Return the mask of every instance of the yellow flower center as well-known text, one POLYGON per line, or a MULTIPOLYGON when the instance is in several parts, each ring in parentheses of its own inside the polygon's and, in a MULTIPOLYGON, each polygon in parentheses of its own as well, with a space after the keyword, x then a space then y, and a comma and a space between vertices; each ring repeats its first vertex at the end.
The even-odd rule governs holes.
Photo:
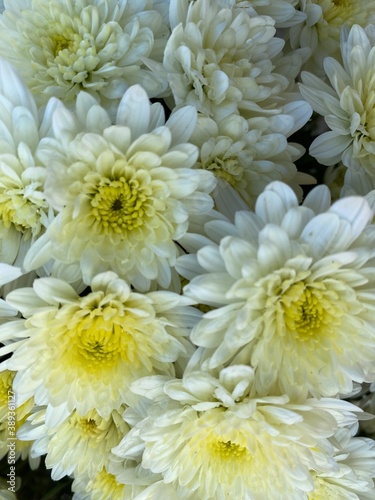
POLYGON ((6 188, 0 195, 0 217, 5 227, 8 228, 12 226, 18 231, 23 233, 30 229, 35 236, 40 232, 41 226, 40 218, 41 210, 45 209, 48 206, 42 196, 39 201, 35 203, 26 196, 23 188, 6 188))
POLYGON ((138 182, 134 180, 126 181, 123 177, 119 180, 108 181, 103 185, 99 186, 96 193, 91 200, 92 212, 93 215, 105 234, 114 233, 121 233, 139 228, 144 224, 148 202, 147 191, 139 186, 138 182))
POLYGON ((54 48, 54 53, 56 57, 59 53, 59 52, 65 49, 71 49, 73 44, 73 41, 65 36, 60 34, 52 34, 51 39, 52 45, 54 48))
POLYGON ((114 500, 122 500, 125 496, 125 491, 126 485, 119 483, 114 475, 107 472, 104 467, 94 480, 90 481, 87 488, 88 491, 91 491, 91 500, 102 500, 106 498, 114 500))
POLYGON ((220 158, 215 157, 211 164, 210 164, 204 168, 211 171, 218 177, 223 179, 227 182, 232 186, 234 186, 242 179, 244 168, 240 164, 238 159, 231 159, 231 158, 224 160, 220 158))
POLYGON ((2 371, 4 372, 0 372, 0 408, 4 407, 8 408, 9 399, 9 391, 12 391, 12 386, 14 378, 16 372, 11 371, 7 370, 2 371))
MULTIPOLYGON (((365 20, 367 15, 366 6, 368 2, 364 2, 360 0, 355 1, 351 0, 319 0, 317 3, 321 5, 322 8, 324 21, 330 25, 335 26, 341 26, 344 21, 350 26, 356 23, 361 24, 365 20)), ((324 29, 324 23, 321 26, 322 36, 324 29)))
POLYGON ((101 433, 100 429, 98 429, 97 424, 95 420, 90 418, 89 419, 83 418, 81 418, 79 424, 80 430, 82 434, 86 437, 90 437, 92 438, 101 433))
POLYGON ((71 349, 71 359, 76 366, 80 366, 87 371, 97 372, 105 368, 110 368, 118 364, 119 360, 121 359, 128 363, 137 363, 137 359, 135 355, 136 347, 133 337, 126 332, 119 324, 108 325, 101 315, 89 321, 83 319, 70 334, 71 339, 74 343, 74 349, 71 349))
POLYGON ((210 443, 209 449, 213 457, 218 460, 241 460, 249 461, 251 457, 247 449, 244 447, 232 442, 231 440, 225 441, 220 439, 210 443))
POLYGON ((324 287, 317 284, 309 287, 303 282, 299 282, 294 284, 281 296, 281 300, 285 324, 291 336, 296 340, 302 342, 306 341, 319 342, 321 335, 332 334, 332 325, 339 324, 342 313, 338 306, 334 305, 324 287))

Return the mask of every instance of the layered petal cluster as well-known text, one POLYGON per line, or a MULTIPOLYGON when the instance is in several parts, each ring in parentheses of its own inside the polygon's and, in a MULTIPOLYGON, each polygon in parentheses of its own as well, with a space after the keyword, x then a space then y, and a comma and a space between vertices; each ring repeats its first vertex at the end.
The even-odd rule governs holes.
POLYGON ((59 213, 46 232, 31 249, 25 260, 25 268, 36 268, 52 258, 66 264, 79 264, 86 283, 99 272, 110 269, 128 280, 139 290, 148 290, 153 279, 163 287, 168 287, 171 281, 171 270, 179 253, 176 241, 184 235, 188 228, 190 214, 204 213, 211 210, 213 203, 210 193, 215 187, 216 179, 212 172, 193 168, 198 154, 197 147, 186 142, 196 124, 196 111, 191 107, 185 107, 173 114, 165 124, 163 110, 159 104, 150 105, 146 92, 139 86, 134 86, 126 92, 120 104, 115 125, 111 125, 109 115, 89 96, 83 93, 78 99, 76 116, 65 109, 57 110, 54 116, 54 139, 45 140, 38 151, 47 169, 46 198, 59 213))
POLYGON ((365 30, 356 24, 350 31, 343 29, 342 34, 341 47, 343 66, 334 58, 325 58, 324 67, 330 85, 311 73, 303 72, 300 89, 303 96, 311 105, 316 112, 323 116, 328 126, 331 130, 318 136, 311 145, 310 154, 324 165, 333 165, 341 161, 346 167, 356 170, 364 169, 368 175, 375 177, 375 56, 375 32, 373 26, 365 30))
POLYGON ((344 25, 350 27, 356 24, 365 27, 375 20, 375 5, 364 0, 353 1, 349 0, 299 0, 295 8, 299 10, 306 16, 301 22, 292 26, 289 31, 290 42, 293 51, 300 47, 305 47, 310 50, 311 56, 307 66, 310 70, 322 75, 323 71, 323 62, 325 57, 330 56, 340 61, 340 31, 344 25))
POLYGON ((302 193, 299 184, 312 182, 312 178, 297 172, 294 162, 303 154, 304 148, 297 144, 288 142, 287 138, 307 121, 311 114, 311 108, 306 102, 298 101, 284 107, 284 112, 271 117, 258 117, 247 120, 236 114, 230 115, 224 120, 217 123, 209 117, 198 116, 198 124, 190 140, 199 147, 199 156, 196 166, 213 172, 216 176, 232 186, 241 196, 245 200, 249 207, 253 208, 257 197, 272 180, 280 180, 293 186, 300 197, 302 193))
POLYGON ((208 222, 205 227, 207 237, 197 235, 189 241, 192 254, 179 258, 178 270, 191 282, 183 289, 186 295, 211 308, 193 330, 191 338, 196 345, 201 346, 199 362, 205 369, 237 362, 249 364, 255 368, 255 386, 260 393, 308 394, 329 396, 352 391, 352 382, 373 381, 375 352, 373 314, 375 304, 373 294, 375 271, 374 249, 375 227, 370 224, 374 213, 364 198, 357 197, 342 198, 331 206, 328 188, 319 186, 312 190, 300 207, 293 190, 279 182, 272 182, 256 201, 255 212, 237 212, 234 225, 224 221, 208 222))
POLYGON ((32 239, 37 238, 44 230, 48 226, 51 216, 48 203, 43 192, 46 172, 38 156, 37 149, 41 139, 50 134, 52 111, 58 106, 57 102, 49 104, 43 114, 39 113, 33 97, 8 61, 0 59, 0 126, 1 130, 0 145, 0 261, 13 264, 19 255, 17 263, 22 266, 22 258, 32 239))
POLYGON ((94 410, 90 410, 87 414, 82 416, 74 411, 64 420, 53 425, 46 425, 46 409, 34 411, 18 433, 18 439, 21 444, 25 441, 31 441, 31 455, 35 457, 46 455, 45 462, 47 469, 51 469, 51 476, 53 480, 58 480, 67 475, 77 476, 86 474, 92 478, 99 474, 108 462, 111 448, 117 445, 128 431, 129 427, 124 421, 121 414, 125 408, 120 408, 111 412, 106 418, 102 417, 94 410))
POLYGON ((326 398, 319 400, 311 398, 302 403, 291 402, 287 396, 260 397, 254 391, 252 368, 244 365, 234 365, 220 370, 216 375, 200 371, 188 373, 182 380, 164 380, 157 377, 148 377, 133 384, 133 391, 154 401, 146 418, 140 420, 112 452, 128 460, 142 455, 142 466, 164 477, 161 483, 152 486, 155 497, 145 495, 141 498, 158 498, 154 491, 163 492, 168 484, 175 488, 177 498, 190 499, 201 498, 207 500, 232 496, 236 498, 258 498, 277 499, 281 490, 286 498, 303 499, 314 490, 314 475, 333 473, 339 469, 335 456, 335 449, 330 440, 338 430, 349 428, 356 419, 357 407, 344 401, 326 398))
POLYGON ((271 17, 259 15, 250 15, 247 9, 233 8, 234 1, 198 0, 190 3, 185 16, 183 10, 173 17, 171 24, 173 28, 164 52, 164 66, 176 106, 191 104, 204 115, 220 120, 233 113, 240 113, 244 115, 255 110, 260 114, 272 113, 282 100, 281 96, 290 83, 287 77, 274 71, 273 59, 281 53, 284 43, 281 39, 275 38, 275 22, 271 17))
POLYGON ((164 41, 168 34, 168 27, 164 24, 162 15, 155 9, 153 0, 128 0, 120 2, 113 0, 69 0, 62 2, 54 0, 22 0, 17 2, 5 1, 5 9, 0 18, 0 54, 12 60, 39 103, 45 103, 49 97, 57 97, 68 103, 73 103, 80 90, 85 90, 100 98, 109 110, 122 96, 129 86, 139 83, 153 96, 160 94, 166 85, 144 65, 148 58, 157 57, 163 52, 164 41))
POLYGON ((0 459, 8 455, 8 464, 13 463, 20 458, 24 460, 28 458, 32 468, 36 468, 39 464, 39 458, 34 460, 30 456, 31 440, 23 441, 18 441, 18 432, 20 428, 25 422, 31 411, 34 405, 33 397, 20 405, 17 396, 13 389, 13 383, 16 373, 13 371, 5 370, 0 373, 0 459), (16 447, 10 445, 16 442, 16 447))
POLYGON ((100 417, 107 418, 113 410, 118 410, 123 403, 128 403, 134 398, 129 390, 130 383, 142 376, 154 374, 175 374, 174 363, 182 356, 190 357, 193 350, 186 337, 199 316, 198 310, 186 306, 192 301, 171 292, 158 291, 143 295, 131 291, 129 285, 110 271, 96 276, 91 283, 91 292, 81 297, 65 282, 52 277, 35 280, 32 288, 17 289, 8 294, 7 301, 20 311, 27 320, 16 320, 1 326, 0 341, 8 344, 0 349, 0 355, 13 352, 11 357, 1 363, 1 369, 17 370, 13 385, 20 403, 34 395, 36 405, 49 405, 49 414, 57 416, 76 411, 79 416, 83 417, 95 409, 100 417))

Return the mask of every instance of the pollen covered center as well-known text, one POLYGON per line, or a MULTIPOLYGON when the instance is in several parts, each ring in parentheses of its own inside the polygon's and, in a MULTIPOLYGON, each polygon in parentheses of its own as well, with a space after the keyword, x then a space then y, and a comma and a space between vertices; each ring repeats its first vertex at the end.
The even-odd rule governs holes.
POLYGON ((108 181, 100 185, 91 200, 92 214, 105 234, 114 233, 122 233, 135 230, 143 225, 147 216, 148 201, 147 190, 143 189, 136 180, 132 180, 128 181, 123 178, 118 180, 108 181))
POLYGON ((281 299, 284 316, 285 325, 289 333, 294 339, 302 342, 307 341, 319 342, 322 336, 332 331, 332 325, 337 325, 340 320, 341 312, 324 288, 324 286, 308 286, 303 282, 299 282, 294 284, 282 295, 281 299))
POLYGON ((250 457, 248 450, 244 447, 229 440, 226 441, 219 439, 218 440, 211 442, 209 448, 211 453, 216 459, 221 460, 248 460, 250 457))

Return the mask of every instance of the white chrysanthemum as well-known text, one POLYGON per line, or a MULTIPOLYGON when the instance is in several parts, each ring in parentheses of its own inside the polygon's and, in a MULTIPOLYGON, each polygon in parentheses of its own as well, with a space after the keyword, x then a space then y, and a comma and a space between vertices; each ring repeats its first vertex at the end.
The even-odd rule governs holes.
POLYGON ((300 207, 296 197, 290 188, 280 182, 272 182, 257 200, 255 212, 238 212, 234 223, 216 222, 206 224, 207 235, 214 241, 196 236, 198 253, 182 257, 178 265, 181 274, 191 280, 184 290, 187 296, 213 307, 193 329, 191 340, 203 349, 203 366, 215 367, 225 363, 235 362, 248 363, 255 367, 255 387, 264 393, 271 390, 289 394, 307 394, 333 396, 340 392, 349 393, 352 389, 352 381, 374 380, 375 351, 373 315, 374 301, 374 249, 375 227, 369 226, 373 213, 366 201, 359 197, 350 197, 339 200, 330 207, 329 189, 323 185, 315 188, 300 207))
POLYGON ((147 90, 150 96, 155 96, 164 90, 165 84, 144 65, 148 58, 160 57, 168 32, 161 15, 154 7, 152 0, 130 0, 119 2, 115 0, 67 0, 63 2, 55 0, 22 0, 5 2, 5 10, 0 17, 0 54, 12 61, 39 102, 44 104, 51 95, 57 97, 68 103, 73 102, 80 90, 85 90, 99 98, 108 109, 113 107, 113 102, 119 100, 129 86, 139 83, 147 90))
POLYGON ((112 451, 119 456, 130 459, 142 455, 142 467, 162 474, 164 483, 177 485, 178 498, 200 498, 205 500, 228 497, 239 498, 259 498, 276 499, 281 490, 285 498, 297 499, 313 489, 313 480, 310 472, 327 473, 338 468, 334 457, 334 449, 329 439, 339 427, 351 425, 359 408, 344 401, 325 398, 320 400, 308 399, 301 404, 289 402, 287 396, 260 397, 254 394, 253 381, 253 369, 247 366, 239 365, 222 369, 217 377, 204 372, 196 372, 186 375, 183 380, 161 380, 157 377, 146 378, 133 384, 133 391, 154 400, 147 417, 139 422, 112 451))
POLYGON ((336 449, 334 456, 339 468, 323 474, 313 473, 314 483, 314 491, 308 494, 307 498, 311 500, 332 499, 336 498, 346 500, 370 500, 374 498, 375 492, 374 480, 375 474, 374 462, 375 454, 375 445, 374 441, 368 438, 352 437, 352 433, 346 429, 341 428, 335 434, 331 440, 336 449))
POLYGON ((341 45, 342 55, 344 63, 342 67, 335 59, 326 58, 324 64, 325 70, 332 86, 325 83, 315 75, 306 72, 302 73, 301 93, 317 113, 323 116, 327 124, 331 130, 318 136, 311 145, 310 152, 319 162, 325 165, 332 165, 342 161, 345 166, 356 170, 365 169, 370 176, 375 176, 375 63, 375 30, 366 31, 356 24, 350 31, 344 30, 341 45))
POLYGON ((9 463, 13 463, 20 458, 24 460, 29 456, 29 461, 32 468, 36 468, 39 464, 39 459, 32 458, 30 454, 30 449, 32 444, 31 440, 21 441, 18 438, 18 432, 20 428, 24 423, 28 417, 34 405, 33 397, 22 404, 19 404, 17 393, 14 390, 13 383, 16 373, 12 371, 6 370, 0 373, 0 459, 8 454, 9 463))
POLYGON ((262 114, 273 113, 282 100, 281 95, 289 85, 289 78, 274 71, 275 65, 272 61, 281 51, 284 43, 281 39, 275 38, 274 20, 266 16, 250 16, 245 9, 232 9, 232 1, 219 2, 212 0, 198 0, 190 3, 185 19, 180 19, 184 12, 177 13, 171 24, 181 22, 173 28, 164 53, 164 65, 176 105, 191 104, 206 116, 211 116, 218 121, 233 113, 245 114, 255 110, 262 114))
POLYGON ((14 383, 14 389, 20 397, 35 396, 36 405, 51 404, 50 412, 60 414, 65 403, 69 413, 75 409, 81 417, 94 409, 104 418, 132 398, 128 385, 139 377, 155 373, 174 373, 173 363, 181 356, 190 356, 193 350, 185 337, 200 314, 195 308, 186 307, 191 301, 171 292, 158 291, 143 295, 131 291, 129 285, 110 271, 99 275, 92 280, 90 293, 80 298, 68 283, 51 277, 35 280, 32 288, 15 290, 8 294, 7 301, 19 310, 27 320, 14 321, 1 326, 0 341, 15 341, 0 349, 0 355, 14 351, 13 356, 2 363, 2 369, 13 369, 17 371, 14 383))
POLYGON ((311 51, 311 58, 309 62, 309 68, 321 74, 324 57, 331 56, 336 59, 340 60, 340 31, 344 25, 350 27, 356 24, 365 27, 375 20, 375 4, 366 0, 300 0, 296 6, 299 9, 305 14, 306 18, 298 24, 293 26, 289 31, 291 46, 294 50, 300 47, 308 47, 311 51))
POLYGON ((134 467, 125 469, 125 478, 123 483, 121 479, 123 474, 120 466, 114 467, 110 461, 109 468, 103 467, 94 477, 90 478, 86 475, 80 475, 76 476, 72 484, 73 500, 101 500, 105 499, 118 500, 133 500, 137 499, 142 500, 138 495, 147 487, 140 484, 133 484, 132 479, 138 480, 134 467))
POLYGON ((129 430, 121 415, 124 409, 120 407, 118 410, 114 410, 105 418, 100 416, 94 409, 81 417, 75 410, 63 421, 52 427, 46 426, 46 409, 39 410, 32 414, 17 433, 21 444, 23 440, 32 441, 31 455, 35 457, 46 455, 45 462, 47 469, 51 469, 51 476, 53 480, 58 480, 67 475, 87 475, 93 479, 108 463, 111 448, 117 445, 129 430))
POLYGON ((30 239, 38 237, 49 223, 48 204, 43 192, 46 170, 41 164, 37 152, 37 148, 42 137, 49 135, 51 124, 51 115, 58 103, 52 103, 48 105, 43 115, 38 114, 38 110, 31 94, 9 63, 0 59, 0 126, 1 130, 0 145, 0 258, 2 262, 14 263, 19 252, 21 261, 25 249, 30 243, 30 239))
POLYGON ((288 143, 287 137, 306 123, 311 114, 311 107, 306 102, 296 102, 291 105, 285 106, 284 113, 271 117, 260 117, 247 120, 238 115, 230 115, 224 120, 218 123, 209 118, 200 116, 195 130, 190 141, 199 146, 199 154, 197 167, 211 171, 218 177, 230 184, 242 197, 250 207, 254 205, 256 198, 271 181, 280 180, 292 185, 298 192, 300 198, 302 193, 299 183, 311 183, 313 179, 308 176, 298 173, 294 162, 304 153, 304 148, 295 143, 288 143))
POLYGON ((52 257, 64 263, 79 263, 86 283, 98 272, 110 269, 128 280, 139 290, 148 290, 153 279, 163 287, 168 287, 171 280, 171 270, 179 253, 178 246, 174 243, 187 232, 190 214, 202 214, 211 210, 213 202, 209 194, 217 181, 211 172, 193 168, 197 157, 197 147, 186 142, 196 124, 196 111, 191 107, 186 107, 173 114, 165 124, 161 105, 151 105, 144 90, 137 85, 126 91, 119 108, 116 125, 112 126, 108 116, 88 94, 81 94, 77 107, 77 118, 65 109, 59 110, 54 114, 54 132, 56 138, 43 141, 39 153, 47 169, 46 194, 48 200, 59 213, 44 235, 32 248, 25 260, 25 268, 36 268, 52 257))

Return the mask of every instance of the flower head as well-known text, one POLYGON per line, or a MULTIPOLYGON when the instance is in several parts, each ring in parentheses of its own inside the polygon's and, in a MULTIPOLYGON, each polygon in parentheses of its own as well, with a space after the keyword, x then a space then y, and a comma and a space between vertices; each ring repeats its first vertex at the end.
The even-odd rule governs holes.
POLYGON ((336 60, 332 58, 326 58, 323 64, 331 85, 329 85, 316 76, 306 72, 301 73, 303 83, 300 87, 301 93, 317 113, 322 115, 331 130, 318 136, 311 145, 310 152, 319 162, 325 165, 332 165, 342 161, 345 166, 356 170, 365 169, 367 173, 374 177, 375 173, 375 74, 374 66, 375 50, 375 34, 371 29, 365 30, 356 24, 349 32, 343 28, 341 46, 343 66, 336 60))
POLYGON ((60 104, 56 102, 48 104, 43 114, 39 112, 32 96, 11 65, 7 61, 0 59, 0 125, 1 129, 0 152, 0 261, 12 264, 16 261, 17 255, 21 255, 16 264, 22 265, 22 258, 32 239, 36 239, 45 229, 49 224, 52 214, 43 191, 46 174, 46 170, 41 164, 37 151, 41 139, 50 133, 52 111, 60 104))
POLYGON ((140 421, 112 451, 121 457, 130 459, 142 453, 142 467, 162 475, 164 484, 174 485, 180 498, 194 498, 215 499, 233 495, 237 498, 275 498, 275 485, 289 498, 303 498, 303 494, 313 490, 311 471, 325 473, 336 469, 337 465, 333 457, 334 449, 329 439, 339 427, 344 427, 352 421, 356 407, 344 401, 324 399, 320 401, 310 399, 301 404, 289 402, 288 397, 258 397, 254 392, 252 367, 237 365, 223 369, 215 375, 199 371, 189 373, 181 380, 161 380, 157 377, 146 378, 133 384, 134 391, 155 401, 148 410, 148 416, 140 421), (339 424, 335 417, 336 409, 343 414, 339 424))
POLYGON ((289 31, 291 46, 294 50, 300 47, 307 47, 311 52, 311 58, 308 63, 308 68, 320 75, 322 74, 323 62, 325 57, 331 56, 338 60, 340 59, 340 31, 344 25, 350 27, 356 24, 365 27, 375 20, 375 5, 364 0, 302 0, 297 3, 296 8, 300 10, 305 16, 305 18, 301 18, 299 23, 291 27, 289 31))
POLYGON ((281 180, 294 186, 301 198, 302 192, 299 183, 311 183, 309 176, 298 173, 294 163, 303 154, 304 150, 299 144, 288 143, 287 138, 309 118, 311 111, 310 106, 306 103, 301 101, 285 106, 284 112, 271 117, 258 117, 247 120, 236 114, 230 115, 224 120, 217 123, 208 117, 199 116, 197 126, 190 141, 199 146, 199 153, 197 167, 211 171, 219 178, 232 186, 247 203, 249 207, 253 207, 257 197, 272 180, 281 180))
POLYGON ((372 380, 375 353, 374 326, 372 321, 374 257, 373 244, 375 226, 369 226, 374 213, 363 198, 350 197, 339 200, 330 207, 329 190, 322 186, 314 189, 301 206, 290 188, 278 182, 272 182, 258 198, 254 212, 237 212, 234 225, 219 221, 206 224, 206 233, 213 241, 197 237, 198 252, 180 258, 178 269, 191 281, 184 289, 185 294, 199 302, 213 307, 193 329, 191 340, 201 348, 203 367, 214 367, 233 362, 248 363, 255 368, 255 385, 258 391, 280 391, 291 395, 311 393, 315 395, 333 396, 340 392, 352 392, 352 381, 372 380))
POLYGON ((6 57, 10 57, 39 102, 44 103, 53 95, 71 104, 82 89, 100 98, 110 108, 120 99, 127 88, 140 82, 152 97, 159 94, 165 87, 159 78, 153 75, 142 62, 152 56, 152 51, 156 43, 157 53, 161 50, 160 45, 168 32, 161 15, 153 6, 153 0, 119 2, 115 0, 68 0, 64 2, 45 0, 22 0, 16 3, 9 1, 5 3, 5 9, 0 18, 0 54, 6 57))
POLYGON ((59 213, 45 234, 31 250, 25 261, 25 267, 36 268, 52 257, 66 264, 79 263, 86 283, 98 272, 110 269, 128 280, 138 289, 147 290, 152 280, 157 280, 162 287, 168 287, 171 280, 171 270, 179 253, 175 242, 187 231, 190 214, 208 212, 214 204, 209 194, 215 186, 215 176, 210 172, 193 168, 197 155, 197 147, 185 142, 195 126, 196 114, 193 108, 187 107, 178 111, 165 123, 160 105, 151 105, 142 87, 134 86, 126 92, 119 107, 116 125, 111 125, 108 115, 91 97, 83 93, 77 100, 77 118, 65 109, 58 110, 54 117, 55 139, 45 140, 39 152, 47 169, 46 194, 48 200, 59 213))
POLYGON ((185 19, 179 19, 180 23, 173 28, 164 52, 164 66, 174 99, 177 106, 189 104, 194 106, 204 115, 220 120, 233 113, 245 114, 255 110, 262 114, 273 113, 282 93, 289 85, 288 78, 273 71, 275 66, 272 60, 282 51, 283 41, 274 37, 275 31, 273 19, 267 16, 251 15, 244 9, 233 8, 233 2, 228 1, 220 2, 209 0, 198 0, 190 3, 185 19))
POLYGON ((181 356, 190 356, 193 351, 185 338, 197 317, 196 310, 185 306, 190 302, 171 292, 151 292, 145 295, 132 292, 127 283, 121 280, 111 271, 97 276, 91 283, 91 292, 80 298, 72 287, 64 282, 52 277, 35 280, 33 287, 15 290, 8 294, 7 301, 21 311, 26 320, 15 321, 2 327, 1 341, 9 342, 21 339, 0 350, 15 351, 12 357, 2 363, 2 369, 12 366, 17 372, 13 389, 21 396, 35 395, 36 404, 51 404, 50 412, 58 414, 64 404, 70 413, 75 409, 82 418, 90 411, 95 409, 101 417, 105 418, 114 410, 130 400, 129 384, 141 376, 157 373, 168 374, 174 373, 173 363, 181 356))
POLYGON ((51 427, 46 424, 46 409, 35 411, 20 429, 18 436, 21 444, 23 440, 32 441, 31 452, 32 456, 40 456, 46 454, 45 461, 47 469, 52 469, 51 476, 53 480, 58 480, 67 475, 87 475, 92 478, 98 474, 108 462, 111 448, 117 445, 128 431, 129 427, 122 418, 121 414, 125 408, 114 410, 105 418, 101 417, 95 410, 91 410, 83 416, 74 411, 64 420, 51 427))

